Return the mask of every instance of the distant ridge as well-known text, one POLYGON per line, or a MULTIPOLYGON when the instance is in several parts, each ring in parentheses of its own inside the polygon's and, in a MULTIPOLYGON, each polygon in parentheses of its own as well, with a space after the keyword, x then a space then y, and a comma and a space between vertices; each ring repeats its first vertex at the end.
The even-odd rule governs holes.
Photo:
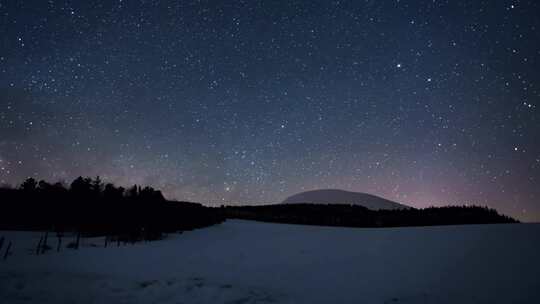
POLYGON ((293 195, 285 199, 281 204, 295 204, 302 203, 325 204, 346 204, 362 206, 372 210, 384 210, 407 209, 411 208, 411 207, 392 201, 373 195, 365 193, 348 191, 336 189, 322 189, 318 190, 307 191, 293 195))

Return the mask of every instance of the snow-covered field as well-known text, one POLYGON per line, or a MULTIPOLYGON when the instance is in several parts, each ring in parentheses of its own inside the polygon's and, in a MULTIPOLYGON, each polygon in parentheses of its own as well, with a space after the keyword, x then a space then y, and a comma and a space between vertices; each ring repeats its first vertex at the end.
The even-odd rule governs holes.
MULTIPOLYGON (((9 239, 14 240, 11 256, 5 261, 0 261, 0 303, 295 303, 540 303, 540 224, 522 224, 375 229, 322 227, 276 224, 230 220, 221 225, 172 236, 162 241, 117 247, 102 248, 104 241, 97 239, 85 240, 85 247, 78 251, 65 249, 59 253, 52 251, 39 257, 32 254, 40 234, 25 232, 0 232, 9 239), (92 242, 101 247, 91 247, 92 242)), ((51 245, 55 246, 55 239, 51 238, 51 245)))

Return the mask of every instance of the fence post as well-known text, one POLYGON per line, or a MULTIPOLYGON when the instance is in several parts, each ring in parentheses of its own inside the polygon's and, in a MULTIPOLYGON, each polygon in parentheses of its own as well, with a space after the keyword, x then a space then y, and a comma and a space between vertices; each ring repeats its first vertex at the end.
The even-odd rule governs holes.
POLYGON ((79 249, 80 243, 80 235, 81 235, 80 231, 78 231, 76 240, 76 244, 75 248, 78 249, 79 249))
POLYGON ((39 255, 40 253, 41 243, 42 245, 43 240, 43 236, 40 236, 40 239, 36 248, 36 255, 39 255))
POLYGON ((47 247, 48 233, 50 232, 46 231, 45 234, 43 243, 41 247, 41 254, 45 254, 47 247))
POLYGON ((57 252, 60 252, 62 239, 62 235, 61 233, 57 233, 58 243, 57 248, 57 252))
POLYGON ((12 242, 10 241, 6 249, 5 254, 4 253, 3 259, 6 260, 10 252, 11 246, 12 246, 12 242))

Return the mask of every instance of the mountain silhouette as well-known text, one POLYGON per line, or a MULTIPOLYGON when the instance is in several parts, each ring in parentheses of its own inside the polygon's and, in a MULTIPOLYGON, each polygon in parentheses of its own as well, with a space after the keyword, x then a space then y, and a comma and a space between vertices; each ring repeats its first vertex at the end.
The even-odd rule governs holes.
POLYGON ((411 207, 392 201, 373 195, 365 193, 348 191, 336 189, 323 189, 319 190, 315 190, 299 193, 291 196, 285 199, 281 204, 296 204, 303 203, 326 204, 343 204, 360 205, 372 210, 382 210, 407 209, 411 207))

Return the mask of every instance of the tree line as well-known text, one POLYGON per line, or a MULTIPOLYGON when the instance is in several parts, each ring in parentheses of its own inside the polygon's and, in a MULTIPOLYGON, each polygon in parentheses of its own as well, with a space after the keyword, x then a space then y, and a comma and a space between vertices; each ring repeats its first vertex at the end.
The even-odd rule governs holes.
POLYGON ((508 216, 499 214, 495 209, 477 206, 457 206, 433 207, 422 209, 413 208, 389 210, 373 210, 357 205, 333 204, 280 204, 276 205, 250 206, 222 206, 227 218, 232 218, 295 224, 356 227, 391 227, 449 225, 507 223, 517 223, 518 221, 508 216))
POLYGON ((223 206, 219 208, 206 207, 197 203, 172 201, 166 200, 160 191, 148 186, 142 187, 137 185, 127 188, 119 187, 111 183, 104 183, 100 178, 78 177, 67 186, 61 183, 51 183, 28 178, 18 188, 0 187, 0 207, 3 215, 0 219, 0 230, 38 230, 62 232, 74 231, 86 236, 95 236, 102 235, 131 240, 148 240, 161 238, 164 233, 189 230, 219 223, 230 218, 297 224, 357 227, 387 227, 503 223, 515 223, 519 221, 486 207, 466 206, 432 207, 423 209, 373 210, 357 205, 329 204, 285 204, 254 206, 223 206))
POLYGON ((42 180, 38 181, 33 178, 28 178, 17 188, 4 187, 0 188, 0 206, 3 215, 0 219, 0 230, 44 230, 60 232, 66 232, 71 231, 80 233, 84 236, 94 236, 103 235, 132 240, 146 240, 159 239, 166 233, 188 230, 207 226, 222 222, 224 218, 221 212, 216 208, 210 208, 196 203, 172 201, 166 200, 160 191, 148 186, 142 187, 137 185, 127 188, 117 186, 112 183, 104 183, 99 176, 95 178, 85 177, 79 177, 75 179, 67 186, 61 183, 52 183, 42 180))

